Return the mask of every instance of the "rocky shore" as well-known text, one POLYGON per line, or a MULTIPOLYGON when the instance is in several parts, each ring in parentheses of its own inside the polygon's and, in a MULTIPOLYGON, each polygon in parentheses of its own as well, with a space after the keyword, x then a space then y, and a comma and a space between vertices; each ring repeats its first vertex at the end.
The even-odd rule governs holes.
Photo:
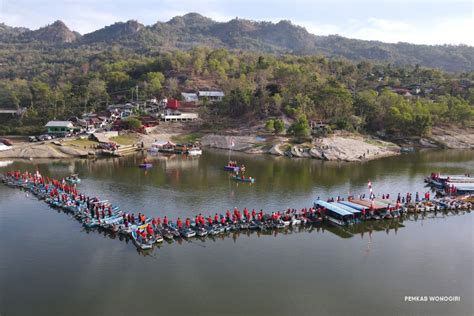
POLYGON ((392 143, 382 141, 378 139, 352 135, 336 135, 329 137, 321 138, 311 143, 295 144, 291 144, 288 138, 280 137, 273 137, 267 138, 252 136, 225 136, 213 134, 202 136, 201 143, 205 146, 213 148, 228 149, 234 144, 232 150, 240 151, 253 154, 257 153, 261 154, 265 153, 280 156, 286 156, 296 158, 312 158, 326 160, 357 161, 369 160, 396 155, 400 153, 400 147, 392 143))

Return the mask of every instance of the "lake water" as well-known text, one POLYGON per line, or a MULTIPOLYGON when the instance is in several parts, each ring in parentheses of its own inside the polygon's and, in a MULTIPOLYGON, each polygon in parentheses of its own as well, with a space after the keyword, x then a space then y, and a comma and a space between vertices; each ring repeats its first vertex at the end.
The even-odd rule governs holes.
MULTIPOLYGON (((455 212, 431 214, 394 221, 370 222, 346 230, 325 225, 276 233, 236 233, 221 237, 166 243, 146 253, 139 252, 130 241, 100 231, 87 231, 71 216, 53 209, 25 192, 0 185, 0 315, 249 315, 473 315, 474 286, 473 212, 455 212), (405 302, 405 296, 430 296, 460 296, 459 302, 405 302)), ((78 190, 111 201, 126 210, 176 218, 194 217, 198 212, 212 215, 232 207, 271 210, 307 207, 318 197, 367 193, 367 181, 371 179, 375 194, 389 193, 426 192, 422 178, 434 171, 459 174, 474 171, 474 151, 430 151, 362 163, 326 162, 233 153, 233 158, 246 165, 247 174, 258 179, 254 185, 233 182, 222 168, 228 158, 226 151, 206 151, 201 158, 152 157, 154 167, 146 172, 136 167, 143 160, 141 155, 117 159, 94 160, 16 162, 0 169, 0 173, 16 168, 42 171, 46 176, 62 177, 78 172, 82 180, 78 190)))

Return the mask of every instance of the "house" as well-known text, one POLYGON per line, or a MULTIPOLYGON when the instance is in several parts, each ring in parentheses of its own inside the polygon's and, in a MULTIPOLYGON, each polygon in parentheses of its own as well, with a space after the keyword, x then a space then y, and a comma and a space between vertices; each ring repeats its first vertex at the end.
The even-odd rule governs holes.
POLYGON ((224 94, 222 91, 199 91, 198 93, 198 97, 199 101, 206 101, 210 103, 212 103, 222 101, 224 94))
POLYGON ((145 128, 152 127, 159 125, 159 123, 156 118, 155 118, 151 116, 142 116, 138 119, 140 120, 142 124, 145 128))
POLYGON ((176 111, 170 112, 172 111, 167 110, 161 115, 161 119, 164 121, 192 121, 197 119, 199 114, 195 113, 183 113, 176 111))
POLYGON ((167 100, 166 110, 167 109, 174 110, 178 110, 178 109, 180 106, 180 102, 178 100, 174 99, 171 99, 167 100))
POLYGON ((66 135, 64 134, 72 133, 74 129, 74 125, 69 121, 50 121, 45 125, 48 134, 57 135, 66 135))
POLYGON ((195 93, 181 93, 182 99, 185 102, 193 103, 197 103, 199 100, 198 95, 195 93))

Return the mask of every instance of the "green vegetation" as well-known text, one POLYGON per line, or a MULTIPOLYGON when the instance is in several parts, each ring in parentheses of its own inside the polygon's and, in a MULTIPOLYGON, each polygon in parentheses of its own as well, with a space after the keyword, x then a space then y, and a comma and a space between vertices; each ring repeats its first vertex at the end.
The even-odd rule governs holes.
POLYGON ((141 128, 142 126, 142 124, 140 120, 134 117, 130 117, 128 118, 123 120, 123 126, 127 129, 133 130, 137 130, 141 128))
MULTIPOLYGON (((55 48, 63 49, 78 48, 85 51, 89 51, 97 49, 131 51, 142 53, 149 52, 151 56, 158 51, 178 49, 190 49, 198 45, 229 49, 258 51, 268 53, 284 54, 293 53, 302 55, 315 54, 342 58, 358 62, 362 60, 389 63, 396 65, 421 65, 427 67, 440 68, 449 71, 469 71, 474 69, 474 51, 472 47, 464 45, 416 45, 405 43, 393 44, 344 38, 340 36, 315 36, 303 28, 293 24, 289 21, 281 21, 277 23, 251 21, 243 19, 234 19, 225 23, 215 21, 195 13, 190 13, 183 16, 177 16, 167 22, 158 22, 154 25, 146 26, 136 21, 119 22, 82 36, 72 31, 62 22, 58 21, 48 26, 32 31, 22 28, 15 28, 0 24, 0 42, 10 48, 31 50, 37 48, 49 52, 55 48)), ((192 62, 198 70, 205 60, 201 58, 196 58, 192 62)), ((214 64, 213 70, 222 71, 219 64, 214 64)), ((61 64, 64 60, 60 59, 54 62, 61 64)), ((186 59, 179 57, 179 63, 186 59)), ((122 77, 125 82, 130 78, 122 77)), ((263 68, 266 62, 261 62, 263 68)))
MULTIPOLYGON (((288 132, 303 136, 309 134, 309 121, 323 121, 329 123, 332 129, 367 132, 383 131, 389 134, 418 135, 429 133, 431 126, 438 124, 451 124, 467 126, 472 123, 474 106, 474 72, 452 74, 418 66, 395 67, 389 64, 372 64, 366 61, 356 63, 319 56, 272 55, 249 52, 234 53, 225 49, 197 47, 187 51, 137 53, 132 50, 114 47, 104 50, 90 46, 77 48, 67 47, 42 51, 41 45, 20 49, 21 45, 0 47, 0 101, 2 106, 15 109, 25 107, 29 110, 19 119, 4 118, 0 125, 0 133, 28 134, 42 129, 43 124, 50 119, 67 119, 85 111, 102 110, 111 102, 127 102, 138 97, 143 100, 153 97, 179 97, 180 92, 206 88, 222 89, 226 95, 222 102, 202 105, 208 127, 215 127, 227 119, 247 122, 250 117, 266 122, 270 117, 275 119, 266 128, 278 134, 284 132, 284 123, 277 118, 285 114, 296 121, 288 132), (406 87, 411 89, 413 96, 402 96, 392 91, 391 88, 406 87)), ((131 129, 139 129, 141 125, 136 118, 125 120, 131 129)))
POLYGON ((285 126, 283 120, 279 119, 275 119, 277 120, 274 120, 274 130, 275 134, 280 134, 284 132, 285 128, 285 126))
POLYGON ((308 121, 305 115, 302 115, 289 127, 288 132, 290 134, 297 137, 306 137, 310 135, 310 128, 308 122, 308 121))
POLYGON ((171 137, 171 140, 176 143, 183 144, 193 143, 199 140, 202 136, 202 134, 200 133, 191 133, 187 134, 175 135, 171 137))
POLYGON ((270 132, 274 132, 275 130, 274 121, 273 119, 269 119, 269 121, 268 119, 265 125, 265 129, 270 132))

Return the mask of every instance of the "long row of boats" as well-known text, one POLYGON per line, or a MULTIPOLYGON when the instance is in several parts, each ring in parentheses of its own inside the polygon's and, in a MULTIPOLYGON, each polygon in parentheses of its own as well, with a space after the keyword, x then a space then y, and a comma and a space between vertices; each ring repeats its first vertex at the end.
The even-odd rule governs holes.
POLYGON ((425 182, 432 187, 436 188, 439 193, 444 195, 455 194, 474 194, 474 176, 469 174, 459 175, 443 175, 439 173, 431 173, 431 175, 425 178, 425 182))
POLYGON ((228 211, 224 214, 217 214, 213 217, 196 216, 192 221, 188 218, 184 222, 179 219, 174 223, 165 216, 162 221, 161 218, 147 217, 143 214, 131 214, 122 210, 108 201, 89 197, 77 191, 76 185, 71 185, 64 181, 52 180, 42 177, 38 172, 34 174, 15 171, 6 174, 1 180, 8 186, 22 188, 31 192, 39 199, 43 200, 51 206, 72 214, 88 229, 99 227, 112 233, 125 235, 130 237, 139 249, 151 249, 155 243, 159 243, 166 239, 188 238, 220 235, 230 231, 255 230, 265 231, 272 230, 281 230, 302 225, 314 225, 325 221, 338 226, 350 226, 364 221, 379 220, 392 220, 400 217, 407 213, 411 213, 463 209, 472 209, 474 201, 473 197, 454 198, 448 197, 433 200, 425 199, 403 203, 398 200, 393 202, 387 198, 381 199, 360 199, 350 198, 346 200, 341 199, 325 201, 318 199, 312 207, 299 210, 291 209, 269 213, 252 211, 245 209, 242 212, 234 208, 233 212, 228 211))

